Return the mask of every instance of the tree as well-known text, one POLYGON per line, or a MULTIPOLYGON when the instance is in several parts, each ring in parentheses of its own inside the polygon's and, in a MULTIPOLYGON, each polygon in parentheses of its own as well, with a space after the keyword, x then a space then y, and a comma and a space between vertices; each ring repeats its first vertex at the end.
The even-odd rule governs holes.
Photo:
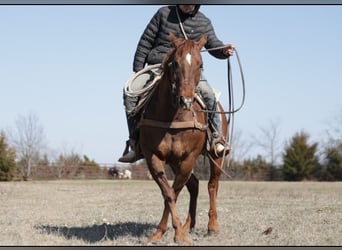
POLYGON ((254 138, 256 145, 260 147, 265 153, 265 159, 267 159, 267 163, 269 164, 270 180, 272 180, 276 178, 276 167, 278 160, 281 155, 280 144, 279 131, 280 133, 279 126, 279 122, 277 121, 272 120, 267 128, 259 128, 260 132, 260 136, 254 138))
POLYGON ((230 136, 232 139, 232 145, 230 145, 232 148, 230 153, 232 161, 238 163, 238 162, 242 162, 246 157, 246 156, 251 149, 253 145, 253 143, 247 141, 243 138, 243 134, 241 130, 235 129, 235 131, 234 135, 230 135, 230 136))
POLYGON ((5 136, 4 132, 1 131, 0 134, 0 181, 8 181, 12 179, 13 178, 16 167, 15 158, 15 151, 12 147, 11 149, 7 143, 7 140, 5 136))
POLYGON ((76 152, 75 154, 72 150, 72 152, 60 154, 56 162, 56 166, 57 176, 59 178, 70 176, 75 176, 79 166, 81 165, 82 161, 81 157, 76 152))
POLYGON ((44 130, 42 126, 40 125, 38 117, 35 114, 31 113, 26 116, 19 116, 16 121, 15 126, 13 131, 10 131, 11 141, 16 151, 19 165, 19 169, 22 175, 25 179, 29 178, 31 174, 31 169, 34 164, 39 161, 39 158, 42 150, 45 146, 45 139, 44 130))
POLYGON ((327 131, 326 131, 328 136, 328 140, 327 144, 337 146, 342 143, 342 109, 341 111, 340 109, 339 114, 335 115, 333 121, 329 122, 327 131))
POLYGON ((83 161, 81 163, 82 165, 91 166, 100 166, 94 161, 96 160, 90 160, 90 159, 87 155, 83 155, 83 161))
POLYGON ((300 181, 306 179, 310 179, 315 169, 318 164, 318 157, 316 156, 316 152, 318 144, 316 143, 309 145, 308 142, 309 135, 303 131, 295 134, 292 138, 289 144, 285 147, 285 151, 283 155, 283 161, 284 163, 282 171, 284 179, 290 181, 300 181))
POLYGON ((342 144, 337 145, 339 146, 327 148, 325 154, 326 154, 324 167, 325 169, 325 180, 334 181, 341 181, 342 179, 342 144))
POLYGON ((265 128, 259 128, 260 132, 260 136, 258 137, 254 137, 257 146, 261 147, 266 153, 265 157, 271 165, 273 168, 276 164, 277 160, 281 155, 280 149, 279 128, 279 122, 273 121, 271 121, 269 127, 265 128))
POLYGON ((252 180, 265 181, 270 179, 269 175, 270 171, 270 164, 266 162, 266 161, 261 155, 257 155, 257 157, 248 159, 244 161, 240 168, 243 175, 242 179, 248 180, 252 180))

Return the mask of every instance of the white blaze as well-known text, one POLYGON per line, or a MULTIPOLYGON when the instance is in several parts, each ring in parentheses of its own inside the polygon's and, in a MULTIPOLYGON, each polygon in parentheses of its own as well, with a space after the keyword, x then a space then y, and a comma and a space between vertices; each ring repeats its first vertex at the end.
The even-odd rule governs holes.
POLYGON ((191 56, 189 52, 186 56, 186 61, 187 61, 190 66, 191 64, 191 56))

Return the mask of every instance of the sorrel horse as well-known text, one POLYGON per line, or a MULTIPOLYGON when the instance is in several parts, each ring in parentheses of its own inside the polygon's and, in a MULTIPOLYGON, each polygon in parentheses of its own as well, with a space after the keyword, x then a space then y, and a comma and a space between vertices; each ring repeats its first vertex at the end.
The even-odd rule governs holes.
MULTIPOLYGON (((207 115, 201 111, 203 109, 195 97, 195 89, 200 79, 202 64, 201 49, 207 41, 207 35, 202 36, 199 41, 186 40, 176 37, 171 32, 169 37, 173 47, 162 62, 163 74, 146 108, 143 118, 140 123, 140 147, 152 176, 158 185, 164 198, 164 209, 161 220, 155 233, 148 240, 153 242, 159 241, 166 232, 169 214, 172 218, 172 225, 175 231, 174 241, 182 243, 190 243, 189 232, 195 225, 198 188, 198 180, 192 172, 197 158, 205 149, 207 134, 207 115), (190 203, 188 215, 185 224, 181 223, 176 207, 177 196, 185 185, 190 193, 190 203), (165 171, 165 163, 170 166, 175 176, 172 188, 169 184, 165 171)), ((211 172, 208 187, 210 200, 208 233, 217 232, 219 228, 217 220, 216 201, 219 177, 221 173, 219 167, 223 158, 217 158, 209 164, 211 172)), ((227 118, 222 114, 223 134, 227 132, 227 118)))

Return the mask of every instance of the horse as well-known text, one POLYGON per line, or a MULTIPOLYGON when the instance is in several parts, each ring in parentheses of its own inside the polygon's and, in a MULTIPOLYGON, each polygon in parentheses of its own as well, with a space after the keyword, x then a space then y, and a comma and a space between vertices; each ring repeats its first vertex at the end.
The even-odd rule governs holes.
POLYGON ((126 169, 125 169, 123 174, 123 178, 126 179, 132 179, 132 172, 130 170, 126 169))
MULTIPOLYGON (((162 63, 163 72, 160 80, 145 109, 139 125, 139 142, 141 151, 145 159, 152 177, 159 187, 164 199, 164 209, 157 230, 149 237, 148 242, 159 242, 167 230, 168 217, 171 213, 172 225, 175 232, 173 241, 190 245, 191 241, 189 235, 190 230, 194 228, 196 220, 196 212, 199 181, 193 172, 196 159, 205 151, 207 138, 208 120, 207 115, 203 110, 203 106, 196 96, 195 90, 201 77, 202 63, 201 51, 207 40, 207 35, 203 35, 198 41, 188 40, 174 36, 171 32, 169 36, 172 46, 162 63), (185 223, 182 224, 176 208, 177 197, 185 185, 190 193, 190 200, 189 211, 185 223), (169 183, 165 171, 166 163, 170 166, 174 174, 174 180, 171 187, 169 183)), ((208 228, 208 234, 217 233, 219 229, 217 218, 216 200, 218 189, 218 183, 221 172, 220 167, 223 157, 210 157, 210 177, 208 183, 208 191, 210 200, 208 228)), ((222 113, 222 132, 226 135, 228 123, 226 116, 222 113)))
POLYGON ((114 178, 118 178, 119 176, 119 170, 115 167, 111 167, 110 169, 109 167, 108 174, 114 178))

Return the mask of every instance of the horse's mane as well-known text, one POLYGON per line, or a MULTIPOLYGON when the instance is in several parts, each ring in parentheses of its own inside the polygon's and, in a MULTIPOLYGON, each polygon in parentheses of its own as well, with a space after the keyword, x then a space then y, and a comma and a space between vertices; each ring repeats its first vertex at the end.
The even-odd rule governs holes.
POLYGON ((175 54, 176 49, 174 46, 173 49, 172 47, 168 53, 167 53, 162 62, 162 65, 164 69, 164 70, 168 67, 165 67, 170 60, 171 56, 173 56, 174 52, 175 54))

